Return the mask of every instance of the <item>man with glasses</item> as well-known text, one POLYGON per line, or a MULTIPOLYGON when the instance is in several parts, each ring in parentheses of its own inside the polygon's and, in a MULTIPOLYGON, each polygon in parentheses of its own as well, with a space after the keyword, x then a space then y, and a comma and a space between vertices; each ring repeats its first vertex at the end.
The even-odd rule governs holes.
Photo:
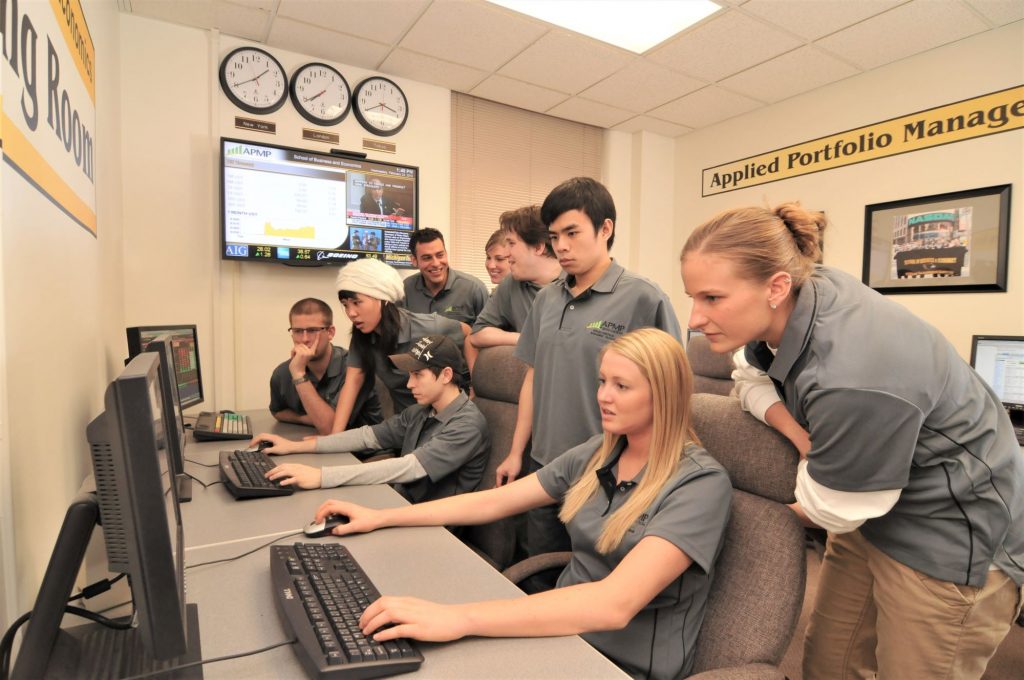
MULTIPOLYGON (((305 298, 295 303, 289 312, 290 325, 288 329, 293 343, 290 360, 281 363, 274 371, 270 379, 271 397, 269 409, 278 421, 313 426, 320 435, 329 434, 332 428, 338 396, 345 381, 346 349, 331 344, 335 334, 332 310, 324 301, 313 298, 305 298)), ((371 384, 358 395, 348 427, 378 424, 383 418, 380 404, 371 384)))

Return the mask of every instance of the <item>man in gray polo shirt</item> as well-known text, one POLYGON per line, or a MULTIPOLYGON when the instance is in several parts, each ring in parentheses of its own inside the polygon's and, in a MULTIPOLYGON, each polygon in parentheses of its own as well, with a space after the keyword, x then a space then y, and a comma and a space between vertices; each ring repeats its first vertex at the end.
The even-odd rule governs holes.
POLYGON ((449 268, 443 235, 437 229, 425 228, 413 232, 410 238, 411 259, 421 272, 404 280, 405 296, 404 306, 411 311, 421 313, 437 313, 467 325, 467 333, 487 301, 488 293, 482 282, 470 275, 449 268))
POLYGON ((407 352, 389 356, 396 367, 409 373, 408 385, 418 404, 374 426, 367 426, 313 439, 294 442, 272 434, 260 434, 253 441, 270 441, 274 446, 263 450, 270 454, 309 452, 347 452, 371 449, 401 449, 400 457, 370 463, 319 468, 298 464, 281 464, 266 474, 269 479, 281 479, 283 485, 295 485, 301 488, 321 488, 357 484, 398 483, 400 491, 412 502, 422 502, 476 490, 481 481, 489 449, 489 438, 486 420, 464 391, 463 373, 465 369, 462 354, 451 339, 442 335, 422 337, 407 352))
MULTIPOLYGON (((573 178, 556 187, 545 200, 540 211, 556 256, 568 276, 539 291, 517 344, 515 355, 529 365, 520 395, 517 421, 510 452, 496 472, 496 485, 502 485, 551 462, 566 451, 602 431, 601 416, 596 397, 598 382, 598 357, 602 347, 615 338, 637 328, 656 327, 680 339, 680 326, 666 294, 654 283, 628 271, 611 259, 609 252, 614 240, 615 205, 607 189, 592 178, 573 178), (528 461, 523 458, 532 434, 532 448, 528 461)), ((559 518, 557 504, 530 511, 527 523, 527 554, 568 550, 569 539, 559 518)))
POLYGON ((549 240, 546 226, 541 218, 539 205, 532 205, 503 213, 500 218, 501 232, 509 248, 509 260, 511 275, 505 278, 496 288, 473 326, 473 334, 467 339, 477 348, 504 345, 515 345, 538 292, 545 286, 557 279, 562 273, 549 240))

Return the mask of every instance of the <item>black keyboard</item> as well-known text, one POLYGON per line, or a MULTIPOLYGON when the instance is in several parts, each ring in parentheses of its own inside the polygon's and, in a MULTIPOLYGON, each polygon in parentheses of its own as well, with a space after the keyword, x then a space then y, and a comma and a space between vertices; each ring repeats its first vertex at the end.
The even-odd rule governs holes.
POLYGON ((232 440, 251 439, 253 435, 250 417, 234 413, 223 413, 201 412, 193 429, 193 436, 197 441, 218 440, 232 440))
POLYGON ((277 465, 268 456, 260 451, 242 451, 221 451, 219 463, 221 479, 232 495, 239 499, 291 495, 294 490, 291 486, 282 486, 278 483, 269 480, 263 475, 277 465))
POLYGON ((299 643, 293 647, 310 676, 319 679, 357 679, 378 677, 416 670, 424 659, 409 640, 401 639, 379 643, 364 636, 359 626, 359 618, 367 606, 381 595, 344 545, 324 542, 271 547, 271 574, 278 612, 285 628, 297 637, 299 643))

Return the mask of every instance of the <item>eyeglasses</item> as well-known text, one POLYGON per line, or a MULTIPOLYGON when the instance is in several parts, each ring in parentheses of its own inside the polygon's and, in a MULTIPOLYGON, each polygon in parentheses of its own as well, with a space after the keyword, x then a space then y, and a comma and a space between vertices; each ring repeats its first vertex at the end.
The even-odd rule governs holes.
POLYGON ((330 327, 312 327, 308 328, 287 328, 292 337, 296 338, 300 338, 306 335, 316 335, 321 332, 326 330, 330 327))

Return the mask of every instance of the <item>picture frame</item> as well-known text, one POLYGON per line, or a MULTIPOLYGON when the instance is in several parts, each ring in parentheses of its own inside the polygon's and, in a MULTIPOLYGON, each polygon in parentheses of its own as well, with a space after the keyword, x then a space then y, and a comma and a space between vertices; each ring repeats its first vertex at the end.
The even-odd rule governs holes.
POLYGON ((865 206, 865 225, 862 282, 883 294, 1006 292, 1011 184, 994 186, 873 204, 865 206))

